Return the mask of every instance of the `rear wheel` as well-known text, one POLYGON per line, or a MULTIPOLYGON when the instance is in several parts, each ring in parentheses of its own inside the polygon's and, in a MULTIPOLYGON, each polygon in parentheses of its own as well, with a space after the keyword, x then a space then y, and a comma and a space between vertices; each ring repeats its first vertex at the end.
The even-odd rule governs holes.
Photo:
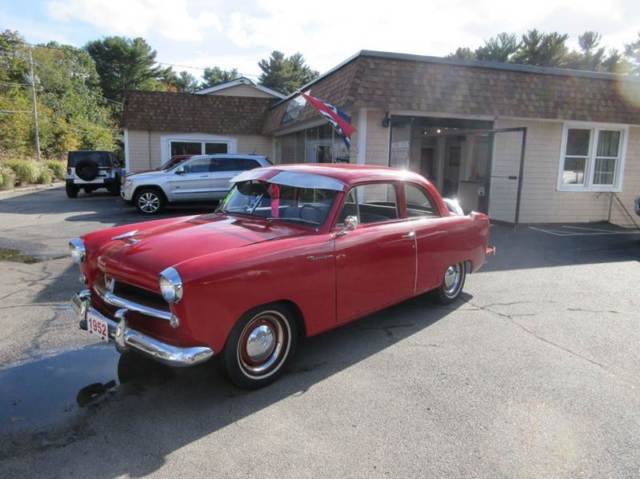
POLYGON ((466 277, 466 267, 465 262, 461 262, 447 267, 443 277, 442 283, 439 288, 435 290, 436 297, 442 304, 450 304, 458 298, 462 292, 466 277))
POLYGON ((135 193, 134 200, 134 204, 140 213, 147 215, 157 214, 163 210, 165 203, 164 195, 154 188, 142 188, 135 193))
POLYGON ((281 373, 286 362, 293 356, 297 342, 298 333, 296 322, 292 313, 289 309, 281 305, 273 305, 255 309, 244 315, 233 328, 230 334, 222 356, 223 365, 227 374, 233 383, 239 387, 246 389, 255 389, 266 386, 275 380, 281 373))
POLYGON ((68 198, 76 198, 80 189, 77 186, 72 183, 66 183, 65 190, 66 188, 66 194, 68 198))

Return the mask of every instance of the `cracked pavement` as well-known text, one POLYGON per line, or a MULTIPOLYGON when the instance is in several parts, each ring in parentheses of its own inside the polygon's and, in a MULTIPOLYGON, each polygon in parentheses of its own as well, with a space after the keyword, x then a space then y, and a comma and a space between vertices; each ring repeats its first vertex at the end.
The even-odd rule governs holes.
MULTIPOLYGON (((517 232, 495 225, 491 233, 498 252, 479 273, 468 277, 463 300, 443 308, 422 296, 304 342, 286 374, 269 388, 249 393, 231 387, 214 365, 175 371, 127 355, 119 357, 110 346, 99 345, 77 329, 66 300, 78 286, 76 269, 65 259, 50 259, 36 264, 0 262, 0 322, 4 333, 0 338, 0 477, 19 477, 267 477, 637 477, 640 472, 640 307, 640 234, 555 236, 523 227, 517 232)), ((138 220, 137 215, 107 196, 67 201, 62 190, 49 190, 0 202, 0 247, 23 246, 25 252, 45 259, 65 254, 67 238, 102 226, 138 220)))

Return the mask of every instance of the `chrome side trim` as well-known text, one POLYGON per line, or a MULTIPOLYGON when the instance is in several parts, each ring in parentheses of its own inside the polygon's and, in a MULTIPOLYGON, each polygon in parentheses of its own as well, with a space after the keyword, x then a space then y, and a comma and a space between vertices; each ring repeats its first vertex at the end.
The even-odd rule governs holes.
POLYGON ((107 323, 110 341, 115 342, 118 350, 123 352, 130 348, 142 353, 162 363, 175 367, 186 367, 195 365, 206 361, 212 357, 215 352, 210 348, 201 346, 187 347, 177 347, 158 340, 127 326, 125 317, 127 312, 124 308, 117 312, 120 322, 115 321, 103 315, 89 304, 89 290, 84 290, 72 297, 72 304, 80 320, 80 328, 86 329, 86 317, 94 317, 107 323))
POLYGON ((134 236, 138 233, 138 230, 133 230, 117 235, 111 238, 113 240, 122 240, 130 238, 134 236))
POLYGON ((172 317, 172 313, 170 311, 166 311, 140 304, 118 296, 102 287, 98 284, 95 285, 95 290, 102 300, 111 305, 116 307, 125 309, 149 316, 168 321, 171 321, 172 317))

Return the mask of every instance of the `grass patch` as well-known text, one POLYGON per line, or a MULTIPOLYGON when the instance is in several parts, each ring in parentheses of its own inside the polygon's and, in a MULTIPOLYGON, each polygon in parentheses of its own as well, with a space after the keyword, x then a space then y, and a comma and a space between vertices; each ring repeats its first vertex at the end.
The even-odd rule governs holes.
POLYGON ((28 264, 33 264, 39 262, 40 260, 33 256, 23 254, 17 250, 4 248, 0 248, 0 261, 7 261, 23 263, 28 264))

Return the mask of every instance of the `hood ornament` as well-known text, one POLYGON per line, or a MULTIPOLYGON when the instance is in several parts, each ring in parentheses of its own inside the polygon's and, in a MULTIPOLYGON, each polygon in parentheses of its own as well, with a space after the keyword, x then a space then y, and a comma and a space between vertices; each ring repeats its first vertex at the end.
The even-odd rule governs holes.
POLYGON ((108 291, 112 293, 114 292, 115 288, 115 278, 105 275, 104 279, 105 285, 108 291))

